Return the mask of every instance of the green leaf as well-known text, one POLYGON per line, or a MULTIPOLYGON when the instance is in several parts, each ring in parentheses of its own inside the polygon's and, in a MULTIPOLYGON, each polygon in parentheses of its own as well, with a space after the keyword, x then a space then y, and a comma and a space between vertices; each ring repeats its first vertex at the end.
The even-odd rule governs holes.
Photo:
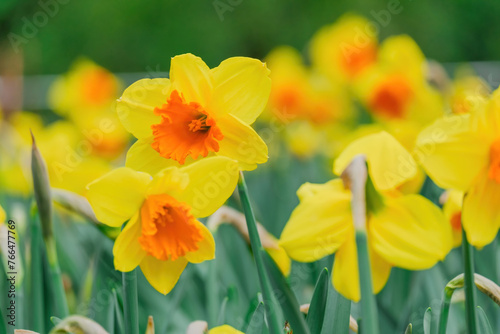
POLYGON ((404 334, 412 334, 412 324, 410 323, 406 329, 404 334))
POLYGON ((122 310, 118 301, 118 297, 117 294, 116 289, 112 288, 113 298, 114 311, 115 319, 115 323, 119 333, 123 333, 125 332, 124 327, 124 322, 122 310))
POLYGON ((320 334, 321 332, 324 319, 328 295, 329 279, 328 271, 325 267, 321 273, 317 281, 313 295, 311 301, 307 318, 307 323, 310 330, 311 334, 320 334))
POLYGON ((295 295, 289 286, 278 267, 269 255, 263 250, 262 254, 267 272, 269 276, 274 293, 282 309, 285 320, 289 322, 294 333, 300 333, 309 334, 310 332, 303 315, 300 311, 300 306, 295 295))
POLYGON ((430 307, 425 311, 423 320, 424 334, 431 334, 431 327, 432 315, 432 311, 430 307))
POLYGON ((485 334, 493 334, 493 330, 487 317, 483 309, 479 306, 476 307, 477 311, 478 329, 478 333, 485 334))
POLYGON ((247 334, 261 334, 265 332, 266 331, 265 320, 265 316, 264 303, 260 302, 254 312, 249 323, 247 328, 245 332, 247 334))
POLYGON ((323 326, 322 330, 322 334, 327 334, 334 333, 345 334, 349 333, 349 329, 351 306, 351 301, 347 299, 335 290, 331 283, 329 285, 328 298, 325 312, 329 315, 324 318, 323 326))

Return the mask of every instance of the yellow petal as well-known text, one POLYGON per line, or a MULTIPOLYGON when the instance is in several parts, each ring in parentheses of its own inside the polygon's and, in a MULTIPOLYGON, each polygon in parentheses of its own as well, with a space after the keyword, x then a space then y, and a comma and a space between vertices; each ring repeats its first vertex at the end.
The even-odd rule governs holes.
POLYGON ((367 160, 370 175, 377 190, 386 190, 393 189, 404 182, 411 179, 416 175, 417 171, 416 163, 410 154, 396 139, 386 132, 380 132, 375 134, 369 135, 356 140, 349 145, 339 156, 334 163, 334 173, 340 176, 343 171, 350 163, 353 157, 359 154, 364 154, 367 160))
POLYGON ((463 226, 466 232, 467 238, 471 244, 477 247, 482 247, 492 242, 495 238, 500 227, 500 213, 499 209, 500 197, 500 185, 493 180, 489 179, 487 169, 480 173, 480 174, 470 190, 465 197, 463 205, 463 226))
POLYGON ((371 270, 372 278, 373 292, 376 294, 380 292, 386 284, 389 278, 392 267, 390 263, 388 262, 375 251, 374 252, 373 246, 369 242, 369 253, 371 270))
POLYGON ((187 102, 196 102, 205 107, 208 105, 212 91, 212 80, 209 67, 204 63, 202 59, 191 54, 184 54, 171 58, 170 77, 172 84, 172 89, 178 90, 187 102))
POLYGON ((271 89, 271 81, 269 76, 270 72, 266 65, 259 60, 245 57, 233 57, 224 61, 216 68, 211 71, 214 79, 214 90, 212 99, 210 105, 210 110, 213 110, 214 114, 229 113, 237 117, 244 122, 249 124, 253 123, 263 110, 266 105, 271 89))
POLYGON ((266 144, 253 128, 233 116, 228 114, 219 120, 217 120, 217 124, 225 137, 220 141, 220 149, 217 155, 228 157, 238 161, 241 170, 252 170, 256 168, 256 164, 260 164, 265 163, 268 159, 268 149, 266 144))
POLYGON ((471 118, 473 125, 479 134, 489 142, 493 141, 497 139, 500 132, 500 89, 496 89, 492 94, 485 108, 481 108, 472 114, 471 118))
MULTIPOLYGON (((344 190, 341 180, 333 180, 324 185, 322 190, 315 194, 302 199, 300 204, 295 208, 280 237, 279 245, 285 249, 287 253, 292 259, 303 262, 311 262, 333 253, 338 249, 345 240, 348 232, 353 227, 350 208, 350 193, 344 190)), ((302 186, 298 193, 305 192, 302 186)), ((307 183, 306 188, 311 187, 307 183)))
POLYGON ((238 165, 235 161, 225 157, 210 157, 198 161, 186 167, 179 169, 189 177, 189 183, 186 188, 182 190, 169 192, 169 194, 181 202, 185 202, 191 206, 194 217, 205 217, 210 215, 216 211, 232 194, 236 186, 239 176, 238 169, 238 165))
POLYGON ((421 163, 428 174, 434 181, 438 185, 443 188, 451 188, 463 191, 467 191, 478 174, 488 164, 489 158, 489 146, 480 137, 479 133, 474 132, 471 125, 469 114, 441 118, 420 133, 417 139, 414 155, 416 159, 421 163))
POLYGON ((92 182, 87 187, 87 197, 95 212, 97 219, 103 223, 113 227, 117 227, 138 212, 145 196, 147 187, 151 180, 150 174, 138 172, 126 167, 122 167, 112 171, 92 182))
POLYGON ((5 212, 1 206, 0 207, 0 224, 6 223, 5 222, 6 216, 5 212))
POLYGON ((140 265, 142 271, 149 283, 159 292, 165 295, 172 290, 186 266, 188 262, 186 258, 182 257, 174 261, 161 261, 152 256, 148 255, 143 258, 143 259, 140 265))
POLYGON ((121 122, 127 131, 131 133, 137 138, 145 138, 152 135, 151 125, 159 123, 162 118, 154 113, 154 109, 161 106, 166 103, 170 87, 170 83, 169 79, 142 79, 134 83, 126 89, 121 97, 117 102, 116 109, 121 122))
POLYGON ((162 170, 154 176, 152 181, 149 186, 147 192, 147 196, 151 195, 164 194, 168 194, 175 197, 180 194, 185 190, 189 183, 189 175, 183 172, 181 168, 175 167, 170 167, 162 170))
POLYGON ((136 213, 129 221, 125 227, 120 233, 115 241, 113 249, 114 263, 115 269, 124 272, 128 272, 133 270, 140 264, 146 253, 140 244, 138 239, 141 234, 141 225, 139 213, 136 213))
POLYGON ((223 325, 211 329, 210 331, 209 329, 209 334, 244 334, 244 333, 228 325, 223 325))
POLYGON ((283 247, 278 247, 280 248, 267 248, 265 249, 268 254, 269 254, 280 270, 284 276, 288 276, 290 274, 291 268, 291 260, 290 258, 283 247))
POLYGON ((132 169, 145 172, 151 175, 157 174, 161 170, 173 166, 180 166, 177 161, 161 157, 159 153, 152 148, 151 144, 153 140, 151 136, 147 138, 137 140, 129 149, 126 156, 126 167, 132 168, 132 169))
POLYGON ((201 231, 203 238, 197 245, 199 247, 197 251, 187 253, 185 257, 189 262, 194 263, 200 263, 205 261, 215 259, 215 242, 213 236, 206 226, 201 223, 202 222, 197 221, 197 228, 201 231))
POLYGON ((351 228, 345 242, 342 245, 335 254, 332 279, 335 289, 346 298, 357 303, 360 299, 359 275, 357 249, 355 241, 354 228, 351 228))
POLYGON ((369 221, 369 239, 373 249, 387 261, 396 266, 407 269, 414 270, 426 269, 432 267, 436 262, 444 259, 452 247, 452 240, 451 227, 441 211, 430 201, 419 195, 408 195, 395 199, 387 199, 386 205, 383 209, 372 215, 369 221))

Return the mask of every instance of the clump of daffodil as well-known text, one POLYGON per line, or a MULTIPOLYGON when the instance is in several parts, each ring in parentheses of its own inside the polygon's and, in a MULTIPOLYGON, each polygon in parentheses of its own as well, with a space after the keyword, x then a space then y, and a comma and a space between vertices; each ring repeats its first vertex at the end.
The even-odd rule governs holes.
POLYGON ((75 124, 78 132, 92 147, 92 155, 111 160, 123 153, 129 140, 129 134, 121 125, 114 108, 121 86, 120 81, 109 71, 87 59, 81 59, 74 64, 68 73, 57 78, 51 88, 49 94, 49 102, 54 111, 65 117, 69 121, 75 124))
POLYGON ((112 106, 119 93, 121 86, 120 81, 110 72, 102 67, 87 59, 80 59, 74 63, 69 71, 65 75, 58 77, 51 87, 49 93, 49 102, 54 111, 62 115, 68 115, 71 119, 79 111, 88 114, 98 110, 112 106))
MULTIPOLYGON (((415 176, 417 170, 415 162, 409 153, 388 133, 383 132, 361 138, 347 147, 334 162, 334 172, 339 176, 357 154, 365 154, 370 177, 366 187, 367 205, 367 236, 372 276, 373 290, 376 294, 386 285, 392 266, 413 270, 430 268, 438 261, 443 260, 452 247, 451 229, 440 209, 420 195, 402 195, 395 189, 402 183, 415 176)), ((355 241, 355 229, 351 212, 351 194, 340 179, 335 179, 323 184, 304 184, 297 193, 301 202, 293 212, 280 237, 280 244, 287 252, 292 259, 303 262, 312 262, 335 252, 335 259, 333 271, 333 283, 336 289, 347 298, 357 302, 360 297, 357 249, 355 241)))
POLYGON ((238 166, 235 161, 225 157, 210 157, 185 167, 170 167, 161 171, 153 177, 146 173, 137 171, 124 167, 116 169, 89 184, 87 196, 95 212, 97 218, 103 223, 113 227, 118 227, 128 220, 128 222, 115 241, 113 251, 115 268, 123 272, 128 272, 139 266, 152 286, 161 293, 166 294, 173 288, 188 262, 198 263, 215 258, 215 246, 212 234, 196 217, 206 217, 216 211, 231 195, 236 185, 238 177, 238 166))
POLYGON ((476 247, 483 247, 493 241, 500 227, 500 212, 498 208, 500 200, 500 90, 497 89, 492 95, 490 100, 480 109, 468 114, 455 115, 439 119, 421 132, 417 140, 415 155, 420 161, 431 178, 441 187, 447 189, 454 189, 465 192, 462 213, 462 225, 466 232, 468 241, 476 247))
POLYGON ((373 30, 369 21, 363 17, 351 14, 346 14, 333 24, 322 28, 314 35, 311 41, 310 52, 313 66, 333 78, 349 82, 356 78, 375 63, 377 56, 377 35, 373 30))
POLYGON ((462 208, 464 193, 460 191, 454 190, 444 192, 440 200, 443 204, 443 211, 452 228, 453 236, 453 246, 456 247, 460 246, 462 242, 462 208))
POLYGON ((264 118, 272 128, 282 132, 285 141, 294 153, 301 157, 311 156, 329 145, 328 134, 338 133, 337 128, 341 122, 352 118, 353 109, 350 98, 344 86, 340 84, 332 82, 332 79, 316 71, 311 70, 304 65, 302 58, 298 51, 290 47, 283 46, 275 49, 266 57, 266 62, 271 71, 272 86, 271 93, 264 118))
POLYGON ((255 59, 240 57, 229 58, 221 63, 218 67, 211 69, 199 58, 189 53, 171 58, 170 79, 148 79, 140 80, 128 87, 118 101, 117 108, 118 115, 124 127, 139 140, 129 149, 125 166, 152 173, 172 165, 182 165, 204 157, 216 155, 225 156, 238 161, 241 170, 250 170, 267 161, 267 146, 255 131, 250 126, 261 113, 267 102, 271 86, 268 69, 265 64, 255 59))
POLYGON ((9 118, 9 122, 2 125, 3 131, 1 137, 0 152, 2 156, 0 163, 0 184, 7 192, 27 196, 32 190, 32 185, 30 168, 31 162, 31 144, 30 129, 37 138, 37 146, 46 162, 50 181, 52 187, 64 189, 83 195, 87 184, 111 170, 109 162, 93 155, 94 149, 89 140, 82 136, 77 127, 69 121, 61 120, 45 126, 38 115, 26 112, 16 112, 9 118))
POLYGON ((430 86, 426 81, 427 64, 424 55, 413 39, 406 35, 388 37, 381 45, 379 49, 376 64, 363 74, 356 83, 356 92, 370 113, 371 112, 378 121, 412 121, 424 126, 442 115, 443 101, 438 91, 430 86))

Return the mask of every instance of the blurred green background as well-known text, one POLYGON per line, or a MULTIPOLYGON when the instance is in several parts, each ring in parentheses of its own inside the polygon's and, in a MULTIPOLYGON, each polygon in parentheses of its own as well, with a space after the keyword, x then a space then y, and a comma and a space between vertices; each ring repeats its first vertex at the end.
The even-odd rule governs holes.
POLYGON ((351 11, 361 14, 376 22, 376 15, 390 4, 400 3, 402 10, 399 14, 391 15, 389 24, 379 25, 381 39, 388 35, 406 33, 413 37, 428 57, 443 62, 500 60, 500 45, 497 41, 500 34, 500 25, 496 24, 500 10, 500 2, 487 0, 475 1, 462 1, 374 0, 335 1, 265 0, 208 0, 203 1, 187 0, 154 1, 132 0, 0 0, 0 35, 8 47, 13 47, 9 41, 20 36, 26 39, 16 40, 23 47, 25 74, 49 74, 65 72, 75 58, 83 54, 114 72, 143 72, 153 70, 168 71, 169 57, 186 52, 191 52, 202 57, 209 66, 215 66, 222 60, 230 56, 241 55, 263 58, 274 46, 286 44, 305 51, 309 39, 322 25, 334 22, 343 13, 351 11), (36 34, 27 28, 28 22, 35 23, 36 34), (40 12, 48 13, 46 21, 40 12))

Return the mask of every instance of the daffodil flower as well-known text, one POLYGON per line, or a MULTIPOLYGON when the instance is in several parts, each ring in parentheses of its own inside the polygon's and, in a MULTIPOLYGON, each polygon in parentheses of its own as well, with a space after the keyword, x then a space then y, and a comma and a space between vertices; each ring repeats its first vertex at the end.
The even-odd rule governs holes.
POLYGON ((482 247, 492 242, 496 236, 500 226, 500 213, 498 209, 500 202, 500 91, 496 90, 484 107, 469 114, 458 115, 442 118, 422 131, 418 137, 415 152, 430 177, 441 187, 448 189, 455 189, 466 193, 463 204, 462 221, 469 242, 476 247, 482 247))
MULTIPOLYGON (((355 155, 362 154, 366 156, 370 178, 367 184, 367 234, 372 276, 373 289, 376 294, 385 286, 393 266, 414 270, 430 268, 438 261, 443 259, 451 249, 451 229, 440 209, 420 195, 397 195, 395 190, 398 185, 415 176, 417 170, 415 162, 411 156, 395 139, 384 132, 361 138, 348 146, 335 162, 333 171, 339 176, 355 155)), ((355 231, 351 211, 351 192, 346 189, 340 179, 335 179, 323 184, 303 184, 297 192, 300 203, 293 212, 280 237, 280 244, 287 252, 292 259, 302 262, 312 262, 335 252, 335 259, 333 271, 333 285, 343 296, 357 302, 360 298, 357 250, 355 239, 355 231)))
POLYGON ((120 119, 125 128, 139 139, 130 149, 127 155, 126 166, 153 174, 163 168, 174 165, 182 165, 200 158, 214 155, 225 156, 238 161, 241 170, 250 170, 267 161, 267 146, 251 126, 266 105, 271 85, 269 77, 269 71, 263 63, 255 59, 240 57, 229 58, 212 70, 200 58, 190 54, 185 54, 171 58, 170 79, 146 79, 138 81, 128 87, 118 101, 117 110, 120 119))
POLYGON ((454 190, 449 190, 442 195, 443 205, 443 212, 445 215, 452 228, 453 236, 453 247, 459 247, 462 243, 462 209, 464 193, 460 191, 454 190))
POLYGON ((216 211, 232 193, 236 185, 238 177, 236 161, 223 157, 211 157, 182 168, 170 167, 161 171, 153 177, 143 172, 138 172, 126 167, 116 169, 89 184, 87 196, 99 220, 109 226, 118 227, 128 220, 127 224, 116 239, 113 250, 115 268, 123 272, 131 271, 139 265, 144 274, 152 286, 161 293, 166 294, 173 288, 188 262, 198 263, 215 258, 215 246, 212 234, 196 217, 205 217, 216 211))
POLYGON ((370 23, 366 18, 351 14, 346 14, 333 24, 322 28, 312 37, 310 53, 313 65, 331 76, 346 81, 350 81, 354 79, 375 63, 377 55, 377 38, 376 34, 370 27, 370 23))

